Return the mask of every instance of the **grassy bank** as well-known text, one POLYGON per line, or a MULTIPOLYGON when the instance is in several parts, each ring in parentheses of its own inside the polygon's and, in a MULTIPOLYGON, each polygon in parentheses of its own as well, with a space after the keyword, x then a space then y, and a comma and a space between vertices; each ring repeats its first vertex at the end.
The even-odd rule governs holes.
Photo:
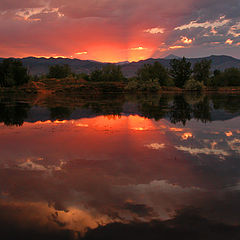
MULTIPOLYGON (((80 95, 88 94, 97 95, 107 93, 132 93, 145 92, 152 93, 150 92, 161 93, 173 93, 194 92, 198 91, 191 91, 176 87, 171 87, 163 86, 155 91, 143 91, 139 89, 135 89, 130 91, 126 90, 127 82, 90 82, 82 79, 68 78, 60 79, 50 78, 52 79, 45 78, 47 79, 34 80, 24 85, 18 87, 0 88, 0 94, 14 93, 18 94, 22 96, 45 95, 58 94, 56 95, 82 94, 80 95)), ((216 88, 206 87, 203 88, 202 92, 208 92, 231 93, 240 93, 240 87, 232 87, 220 87, 216 88)))

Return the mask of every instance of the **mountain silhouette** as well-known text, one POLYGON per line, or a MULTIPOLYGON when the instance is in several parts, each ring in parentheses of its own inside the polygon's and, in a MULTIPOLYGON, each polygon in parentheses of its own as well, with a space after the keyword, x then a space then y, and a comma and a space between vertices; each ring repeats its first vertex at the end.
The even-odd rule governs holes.
MULTIPOLYGON (((25 58, 19 58, 28 69, 31 74, 36 75, 46 74, 48 72, 48 68, 53 65, 58 64, 68 64, 71 68, 73 72, 78 73, 90 73, 96 69, 101 68, 108 63, 105 63, 89 60, 72 59, 64 58, 42 58, 29 57, 25 58)), ((180 57, 173 55, 169 55, 164 58, 160 58, 156 59, 152 58, 147 59, 136 62, 121 62, 116 64, 121 66, 123 72, 126 77, 131 77, 136 75, 138 69, 145 64, 152 64, 157 61, 163 65, 163 66, 168 68, 170 63, 171 59, 178 58, 180 57)), ((212 55, 212 56, 200 58, 187 58, 193 65, 197 62, 204 59, 211 60, 212 62, 212 70, 218 69, 222 71, 227 68, 233 67, 240 68, 240 60, 230 56, 220 55, 212 55)), ((4 59, 0 58, 0 62, 4 59)))

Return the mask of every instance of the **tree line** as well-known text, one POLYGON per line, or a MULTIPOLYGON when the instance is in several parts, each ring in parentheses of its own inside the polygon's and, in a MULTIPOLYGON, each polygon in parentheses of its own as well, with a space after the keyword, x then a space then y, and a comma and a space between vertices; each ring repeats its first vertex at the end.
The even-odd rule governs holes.
POLYGON ((200 90, 206 87, 211 87, 240 86, 240 69, 236 68, 229 68, 223 71, 217 70, 211 73, 211 68, 212 64, 211 60, 203 59, 193 65, 184 57, 181 59, 172 59, 170 62, 170 67, 166 68, 157 61, 152 64, 145 64, 140 68, 138 70, 135 77, 129 78, 124 77, 120 66, 113 64, 106 64, 100 69, 95 70, 89 74, 82 73, 80 74, 76 74, 72 73, 70 68, 65 65, 50 66, 48 77, 53 78, 64 78, 70 75, 74 77, 83 79, 90 82, 125 82, 126 86, 125 89, 130 91, 133 90, 146 90, 155 91, 159 90, 162 86, 183 88, 187 90, 200 90))
POLYGON ((4 59, 2 63, 0 63, 0 85, 1 87, 5 87, 20 86, 30 81, 30 76, 28 72, 26 66, 25 68, 20 60, 10 59, 4 59))
MULTIPOLYGON (((152 64, 145 64, 138 70, 135 77, 126 79, 123 74, 120 66, 113 64, 106 64, 101 69, 97 69, 88 74, 83 73, 79 74, 73 73, 69 65, 54 65, 49 67, 48 73, 44 78, 54 78, 59 79, 66 78, 71 76, 77 79, 83 79, 90 82, 125 82, 126 86, 125 89, 129 91, 136 90, 142 90, 155 91, 159 90, 162 86, 183 88, 187 90, 201 90, 204 86, 209 87, 240 86, 240 69, 236 68, 229 68, 223 71, 216 70, 211 73, 211 60, 204 59, 196 63, 192 66, 191 62, 184 57, 181 59, 171 59, 169 68, 166 68, 157 61, 152 64)), ((25 68, 20 60, 12 59, 5 59, 0 65, 0 86, 3 87, 20 86, 30 81, 33 77, 29 75, 26 66, 25 68)))

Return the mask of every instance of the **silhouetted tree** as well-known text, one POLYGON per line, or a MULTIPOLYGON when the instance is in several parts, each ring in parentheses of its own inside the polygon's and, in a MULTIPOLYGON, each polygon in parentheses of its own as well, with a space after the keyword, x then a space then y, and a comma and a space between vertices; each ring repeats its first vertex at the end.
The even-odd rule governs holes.
POLYGON ((100 82, 104 81, 107 82, 120 82, 125 80, 125 79, 122 73, 121 68, 121 67, 114 64, 106 64, 108 65, 103 66, 103 68, 99 70, 99 69, 96 70, 91 73, 90 78, 91 81, 100 82))
POLYGON ((138 79, 141 81, 145 81, 157 79, 160 85, 167 85, 168 75, 167 71, 163 65, 158 62, 155 62, 155 63, 151 65, 152 64, 146 64, 141 68, 138 70, 137 75, 138 79))
POLYGON ((210 60, 203 59, 195 64, 193 68, 193 76, 196 81, 203 82, 206 86, 210 77, 210 73, 211 65, 212 61, 210 60))
POLYGON ((224 72, 215 72, 213 81, 214 85, 219 86, 240 86, 240 69, 236 68, 228 68, 227 70, 226 68, 224 72))
POLYGON ((66 64, 62 65, 56 64, 57 65, 50 66, 49 69, 48 78, 56 78, 58 79, 65 78, 71 75, 72 74, 70 66, 66 64))
POLYGON ((22 85, 26 83, 30 80, 30 78, 28 74, 27 68, 23 66, 22 62, 18 60, 12 59, 4 59, 2 63, 0 63, 0 86, 5 87, 18 86, 22 85))
POLYGON ((220 75, 221 73, 221 71, 217 69, 215 71, 214 69, 213 75, 214 73, 214 77, 216 77, 220 75))
POLYGON ((103 80, 103 74, 102 70, 96 69, 98 70, 94 70, 90 75, 90 80, 96 82, 102 82, 103 80))
POLYGON ((224 78, 227 79, 228 86, 240 86, 240 69, 236 68, 228 68, 230 69, 226 69, 223 74, 224 78))
POLYGON ((191 76, 192 72, 191 68, 191 64, 189 61, 188 62, 184 56, 182 59, 172 59, 170 62, 170 74, 172 77, 175 83, 175 86, 182 88, 184 86, 185 82, 189 80, 191 76))

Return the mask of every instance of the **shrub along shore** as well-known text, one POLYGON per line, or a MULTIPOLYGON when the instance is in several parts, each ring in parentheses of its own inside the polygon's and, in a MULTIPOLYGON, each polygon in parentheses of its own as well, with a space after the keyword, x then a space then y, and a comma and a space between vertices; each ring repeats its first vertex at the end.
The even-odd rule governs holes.
POLYGON ((102 68, 96 70, 89 74, 82 73, 80 74, 73 73, 71 69, 68 65, 55 65, 50 67, 47 75, 37 76, 31 76, 19 60, 7 59, 0 63, 0 88, 3 91, 11 89, 22 89, 27 92, 49 91, 58 93, 65 92, 90 92, 94 93, 103 92, 156 92, 160 91, 164 92, 187 91, 216 91, 225 92, 240 91, 240 69, 236 68, 229 68, 222 72, 218 70, 211 72, 211 61, 205 60, 197 62, 194 66, 184 57, 181 59, 174 59, 170 61, 170 69, 163 67, 158 61, 151 65, 147 63, 138 70, 135 77, 129 78, 124 77, 120 66, 113 64, 107 64, 102 68))

